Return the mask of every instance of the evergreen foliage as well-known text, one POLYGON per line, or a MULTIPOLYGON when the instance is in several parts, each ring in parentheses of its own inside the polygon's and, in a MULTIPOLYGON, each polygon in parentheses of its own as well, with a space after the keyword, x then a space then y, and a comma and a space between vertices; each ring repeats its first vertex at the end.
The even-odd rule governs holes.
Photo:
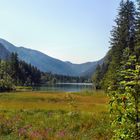
POLYGON ((11 53, 11 55, 9 59, 7 60, 1 60, 0 63, 0 91, 2 91, 14 89, 14 86, 30 86, 35 85, 40 83, 41 77, 41 72, 35 67, 30 64, 25 63, 25 62, 18 59, 18 55, 15 53, 11 53))
POLYGON ((7 72, 11 69, 10 68, 7 63, 8 62, 5 62, 1 60, 0 61, 0 91, 10 90, 14 88, 13 81, 9 73, 7 72))
POLYGON ((116 26, 113 27, 111 34, 111 38, 110 45, 111 43, 111 48, 105 59, 104 64, 104 68, 102 64, 100 69, 98 68, 94 76, 94 82, 100 87, 105 89, 109 93, 110 99, 110 112, 114 118, 113 125, 114 131, 114 135, 113 139, 118 140, 118 139, 123 140, 136 140, 140 139, 140 108, 139 110, 140 102, 140 0, 137 1, 138 8, 136 11, 135 7, 134 2, 130 0, 125 0, 127 1, 121 0, 120 6, 116 20, 115 19, 116 26))
POLYGON ((86 77, 74 77, 70 76, 60 75, 49 73, 42 72, 35 67, 30 64, 27 64, 25 61, 19 60, 17 53, 11 53, 10 57, 6 60, 1 60, 0 63, 0 91, 5 91, 13 89, 15 89, 15 86, 37 86, 41 84, 50 84, 61 83, 70 82, 74 83, 91 82, 89 81, 91 80, 86 77))
POLYGON ((117 74, 118 78, 117 79, 117 85, 110 86, 109 90, 111 111, 112 115, 114 116, 113 127, 115 127, 114 139, 118 140, 119 139, 128 140, 133 139, 137 140, 140 139, 139 116, 140 96, 140 66, 136 58, 136 55, 132 53, 133 54, 130 54, 130 50, 128 47, 124 52, 123 56, 124 60, 122 61, 120 69, 118 73, 117 74))
POLYGON ((125 2, 122 0, 120 4, 118 15, 115 21, 116 25, 117 26, 114 26, 112 31, 111 32, 111 38, 110 40, 111 48, 105 59, 104 64, 104 68, 103 65, 101 71, 102 77, 98 79, 100 79, 100 85, 98 86, 105 88, 103 89, 107 89, 110 85, 114 85, 116 82, 117 75, 116 74, 120 67, 121 63, 122 59, 123 61, 122 55, 123 57, 123 52, 125 49, 126 48, 132 46, 131 49, 132 52, 134 48, 133 49, 135 34, 135 15, 136 13, 134 3, 128 0, 125 2))

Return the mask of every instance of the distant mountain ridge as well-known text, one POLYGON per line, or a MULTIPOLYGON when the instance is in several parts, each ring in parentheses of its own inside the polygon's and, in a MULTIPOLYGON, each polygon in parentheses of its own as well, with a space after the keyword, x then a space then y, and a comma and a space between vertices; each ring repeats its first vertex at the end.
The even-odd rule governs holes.
POLYGON ((71 76, 91 76, 94 72, 98 64, 102 64, 103 60, 104 59, 99 60, 99 61, 83 63, 84 64, 74 64, 70 62, 65 62, 58 59, 53 58, 43 53, 36 50, 29 49, 22 47, 17 47, 9 42, 3 39, 0 39, 0 58, 2 57, 4 58, 5 56, 3 55, 7 55, 7 56, 12 52, 16 52, 21 60, 23 60, 28 63, 30 63, 35 66, 39 69, 44 72, 50 72, 54 74, 68 75, 71 76), (4 47, 1 47, 2 46, 4 47), (2 50, 4 51, 1 51, 2 50))

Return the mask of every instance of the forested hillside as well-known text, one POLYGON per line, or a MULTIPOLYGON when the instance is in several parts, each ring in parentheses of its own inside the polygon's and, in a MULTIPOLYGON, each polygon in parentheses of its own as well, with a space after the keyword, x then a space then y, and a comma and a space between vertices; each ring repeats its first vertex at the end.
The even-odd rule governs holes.
POLYGON ((139 110, 140 104, 140 1, 138 0, 135 7, 134 1, 128 0, 124 1, 122 0, 118 11, 118 15, 115 21, 116 24, 111 32, 110 46, 110 50, 106 56, 105 60, 103 64, 98 66, 95 73, 93 77, 94 82, 97 89, 105 89, 108 93, 110 97, 110 112, 114 118, 112 125, 115 130, 114 133, 114 139, 119 140, 117 139, 127 140, 131 139, 136 140, 140 139, 140 108, 139 110))
POLYGON ((16 86, 38 86, 44 84, 51 84, 67 82, 75 83, 84 82, 91 82, 90 78, 86 77, 79 77, 60 75, 54 74, 40 71, 37 67, 34 66, 23 61, 18 58, 18 54, 16 53, 9 53, 1 44, 0 49, 0 71, 0 91, 3 91, 12 90, 16 88, 16 86))
MULTIPOLYGON (((91 76, 94 72, 97 66, 97 64, 102 64, 102 59, 98 61, 88 62, 80 64, 74 64, 70 62, 66 62, 49 56, 46 54, 39 51, 30 49, 23 47, 17 47, 9 42, 5 40, 0 38, 0 43, 5 49, 11 53, 13 52, 18 54, 19 59, 25 61, 25 62, 30 64, 36 67, 43 72, 45 72, 60 75, 75 76, 79 77, 80 76, 86 76, 91 77, 91 76)), ((0 55, 2 55, 1 52, 0 50, 0 55)))
POLYGON ((7 59, 3 60, 0 60, 0 91, 11 90, 15 88, 15 86, 19 85, 26 86, 39 84, 41 79, 41 72, 35 67, 30 64, 28 64, 25 62, 18 59, 18 55, 15 53, 9 53, 7 59))

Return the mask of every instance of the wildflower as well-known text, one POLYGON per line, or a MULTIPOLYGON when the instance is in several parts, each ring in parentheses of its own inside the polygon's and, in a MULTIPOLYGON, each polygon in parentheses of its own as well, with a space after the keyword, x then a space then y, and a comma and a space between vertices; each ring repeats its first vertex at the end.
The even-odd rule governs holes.
POLYGON ((18 135, 21 136, 25 136, 27 132, 28 131, 24 128, 20 128, 18 131, 18 135))
POLYGON ((31 131, 29 135, 30 138, 33 139, 42 139, 42 137, 41 133, 37 130, 33 131, 31 131))
POLYGON ((58 132, 57 136, 60 137, 64 137, 66 133, 64 132, 66 131, 62 130, 58 132))

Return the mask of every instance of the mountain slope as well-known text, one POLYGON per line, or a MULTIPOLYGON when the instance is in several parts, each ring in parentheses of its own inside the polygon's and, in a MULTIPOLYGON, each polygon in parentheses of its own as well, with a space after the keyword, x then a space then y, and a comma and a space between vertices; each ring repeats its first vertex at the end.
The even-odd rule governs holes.
POLYGON ((0 59, 4 59, 2 60, 8 59, 9 55, 10 57, 10 53, 0 42, 0 59))
MULTIPOLYGON (((10 52, 17 52, 20 59, 26 61, 24 62, 30 63, 38 68, 42 71, 47 72, 51 72, 55 74, 69 75, 72 76, 82 76, 90 75, 92 74, 88 72, 90 71, 94 72, 98 63, 100 63, 100 61, 93 62, 89 62, 81 64, 74 64, 69 62, 65 62, 51 57, 45 54, 35 50, 29 49, 22 47, 17 47, 7 41, 3 39, 0 39, 0 44, 2 44, 5 48, 6 49, 10 52)), ((1 55, 1 51, 0 53, 1 55)))
POLYGON ((96 70, 97 66, 98 65, 102 65, 104 61, 105 58, 102 58, 102 59, 96 62, 92 62, 92 63, 91 67, 88 67, 88 69, 80 74, 82 76, 87 77, 91 77, 96 70))
POLYGON ((81 64, 75 64, 68 62, 67 63, 69 66, 69 68, 70 66, 72 70, 73 68, 74 72, 75 70, 78 75, 79 76, 84 76, 88 77, 86 76, 90 77, 94 72, 95 71, 98 64, 102 64, 103 63, 103 59, 101 59, 101 60, 93 62, 89 62, 81 64))

